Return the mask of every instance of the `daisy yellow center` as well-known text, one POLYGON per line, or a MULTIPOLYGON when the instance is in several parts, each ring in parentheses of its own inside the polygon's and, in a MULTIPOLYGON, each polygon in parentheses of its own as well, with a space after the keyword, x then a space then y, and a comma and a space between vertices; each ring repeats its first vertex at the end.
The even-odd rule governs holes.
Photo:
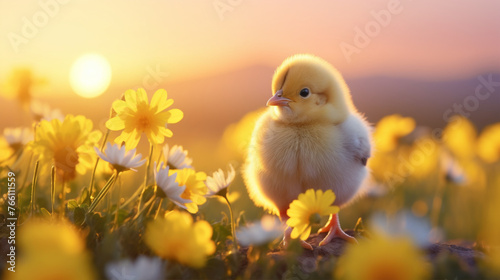
POLYGON ((143 108, 142 112, 138 114, 136 121, 136 128, 140 131, 149 131, 153 125, 153 116, 149 110, 146 109, 148 108, 143 108))

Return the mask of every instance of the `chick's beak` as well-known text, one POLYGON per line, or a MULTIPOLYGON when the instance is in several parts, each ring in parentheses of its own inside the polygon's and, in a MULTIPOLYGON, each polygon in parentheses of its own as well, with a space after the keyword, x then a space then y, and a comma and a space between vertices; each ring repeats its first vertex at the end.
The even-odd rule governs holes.
POLYGON ((286 98, 281 95, 283 95, 283 91, 280 89, 268 100, 266 105, 269 106, 287 106, 290 101, 293 101, 290 99, 286 98))

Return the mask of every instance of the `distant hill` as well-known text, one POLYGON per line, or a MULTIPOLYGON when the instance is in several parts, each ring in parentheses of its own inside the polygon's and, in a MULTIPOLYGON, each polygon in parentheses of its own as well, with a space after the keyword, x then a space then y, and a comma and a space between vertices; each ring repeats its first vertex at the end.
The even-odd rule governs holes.
MULTIPOLYGON (((408 78, 385 77, 345 78, 352 92, 353 100, 360 112, 364 112, 368 120, 374 123, 384 116, 390 114, 397 113, 415 118, 418 124, 433 127, 443 127, 446 123, 442 115, 449 109, 454 110, 454 104, 462 104, 470 96, 474 96, 475 90, 479 83, 478 76, 463 79, 436 81, 416 80, 408 78)), ((227 124, 237 121, 248 112, 264 106, 267 100, 271 95, 271 81, 274 69, 267 67, 256 66, 225 74, 176 84, 164 85, 176 100, 176 106, 183 108, 186 114, 183 124, 200 131, 210 133, 221 133, 227 124)), ((491 123, 500 121, 500 86, 497 91, 491 94, 487 100, 481 101, 477 104, 477 110, 469 112, 470 118, 479 129, 491 123)), ((500 72, 492 75, 494 81, 500 82, 500 72)), ((486 78, 489 74, 481 75, 486 78)))
MULTIPOLYGON (((255 66, 230 72, 184 82, 171 83, 167 77, 161 87, 167 89, 170 98, 175 100, 174 107, 184 110, 185 117, 180 124, 172 126, 175 142, 181 142, 187 139, 202 139, 206 137, 217 138, 221 136, 226 126, 237 121, 247 113, 264 106, 271 93, 271 81, 274 69, 263 66, 255 66)), ((476 76, 471 78, 453 80, 431 81, 391 77, 346 78, 352 93, 354 102, 359 110, 364 113, 370 122, 375 123, 382 117, 389 114, 397 113, 415 118, 418 124, 434 127, 444 127, 443 113, 455 104, 462 104, 468 96, 474 96, 475 88, 480 84, 476 76)), ((64 113, 83 114, 93 119, 96 126, 102 126, 109 115, 110 104, 128 87, 125 85, 119 88, 112 88, 104 95, 95 99, 84 99, 71 94, 63 97, 45 98, 52 106, 62 108, 64 113)), ((487 100, 479 102, 477 111, 471 112, 470 118, 480 129, 487 124, 500 121, 500 86, 487 100)), ((14 100, 3 100, 1 104, 1 127, 16 126, 27 122, 30 118, 15 118, 20 115, 19 108, 14 100)), ((500 81, 500 72, 493 75, 493 81, 500 81)), ((482 74, 486 77, 490 74, 482 74)))
MULTIPOLYGON (((359 110, 365 113, 370 122, 375 122, 387 114, 397 113, 415 118, 418 124, 433 127, 444 127, 446 123, 443 116, 447 110, 455 110, 454 104, 463 105, 465 113, 471 114, 467 117, 480 129, 489 124, 500 121, 500 85, 484 102, 474 98, 476 87, 480 85, 479 76, 486 78, 491 74, 487 73, 464 79, 436 81, 414 80, 406 78, 382 77, 374 77, 355 79, 346 79, 351 90, 354 102, 359 110), (472 111, 465 110, 473 108, 477 105, 477 109, 472 111), (479 102, 474 105, 474 99, 479 102), (464 102, 469 102, 465 107, 464 102)), ((491 75, 493 81, 500 82, 500 73, 495 73, 491 75)), ((485 88, 479 93, 486 93, 485 88)))

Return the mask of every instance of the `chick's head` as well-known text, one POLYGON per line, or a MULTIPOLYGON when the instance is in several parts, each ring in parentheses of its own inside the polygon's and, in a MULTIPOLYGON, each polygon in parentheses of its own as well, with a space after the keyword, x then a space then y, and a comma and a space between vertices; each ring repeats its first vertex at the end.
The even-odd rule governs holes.
POLYGON ((321 58, 307 54, 290 56, 276 69, 272 83, 272 91, 274 94, 272 98, 268 100, 267 105, 273 107, 274 113, 274 117, 286 123, 303 124, 317 122, 342 123, 348 115, 351 108, 355 110, 352 104, 349 92, 344 80, 338 71, 321 58))

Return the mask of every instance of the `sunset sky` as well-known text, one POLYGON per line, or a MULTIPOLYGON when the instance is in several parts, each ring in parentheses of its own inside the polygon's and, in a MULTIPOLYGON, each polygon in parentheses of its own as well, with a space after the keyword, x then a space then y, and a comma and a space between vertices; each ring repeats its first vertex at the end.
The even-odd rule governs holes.
MULTIPOLYGON (((10 79, 15 69, 30 68, 35 78, 35 85, 32 89, 32 96, 60 109, 65 114, 82 114, 93 119, 95 126, 102 130, 112 102, 127 89, 145 87, 151 96, 158 87, 166 88, 177 107, 185 111, 185 119, 173 128, 174 136, 171 143, 185 145, 196 155, 196 149, 215 151, 214 145, 207 147, 207 138, 220 139, 227 124, 236 122, 247 113, 264 106, 269 95, 272 72, 286 57, 298 53, 313 53, 332 63, 349 80, 366 77, 390 77, 430 81, 460 80, 486 73, 500 73, 500 1, 482 0, 406 1, 316 1, 312 2, 285 0, 270 1, 226 0, 183 1, 179 0, 105 0, 52 0, 14 1, 0 0, 0 128, 30 125, 31 117, 21 110, 15 98, 15 86, 10 79), (90 88, 108 88, 100 97, 88 99, 78 96, 69 84, 85 86, 90 80, 70 77, 70 73, 87 73, 89 69, 72 69, 73 64, 89 52, 100 63, 107 60, 108 64, 90 71, 102 75, 106 85, 89 85, 90 88)), ((378 111, 378 116, 390 114, 396 110, 373 106, 363 99, 356 105, 378 111)), ((398 104, 395 99, 380 101, 387 104, 398 104)), ((434 115, 439 118, 443 109, 437 108, 434 115)), ((378 94, 368 86, 369 93, 378 94)), ((410 89, 418 92, 419 85, 410 89)))
POLYGON ((421 77, 432 79, 467 76, 480 72, 500 69, 500 22, 499 18, 500 2, 487 0, 472 1, 314 1, 306 5, 304 1, 247 1, 243 0, 199 1, 159 0, 151 1, 113 0, 109 1, 55 0, 25 1, 1 1, 0 2, 0 83, 5 83, 5 78, 14 67, 29 66, 51 83, 44 91, 61 94, 70 94, 68 72, 73 62, 84 53, 99 53, 109 61, 112 71, 111 86, 140 85, 149 68, 157 68, 168 75, 171 81, 186 80, 247 67, 255 64, 275 67, 286 57, 294 53, 309 52, 325 58, 350 77, 377 75, 421 77), (358 50, 347 58, 341 48, 350 45, 358 50), (368 40, 362 41, 360 37, 367 36, 368 40))

